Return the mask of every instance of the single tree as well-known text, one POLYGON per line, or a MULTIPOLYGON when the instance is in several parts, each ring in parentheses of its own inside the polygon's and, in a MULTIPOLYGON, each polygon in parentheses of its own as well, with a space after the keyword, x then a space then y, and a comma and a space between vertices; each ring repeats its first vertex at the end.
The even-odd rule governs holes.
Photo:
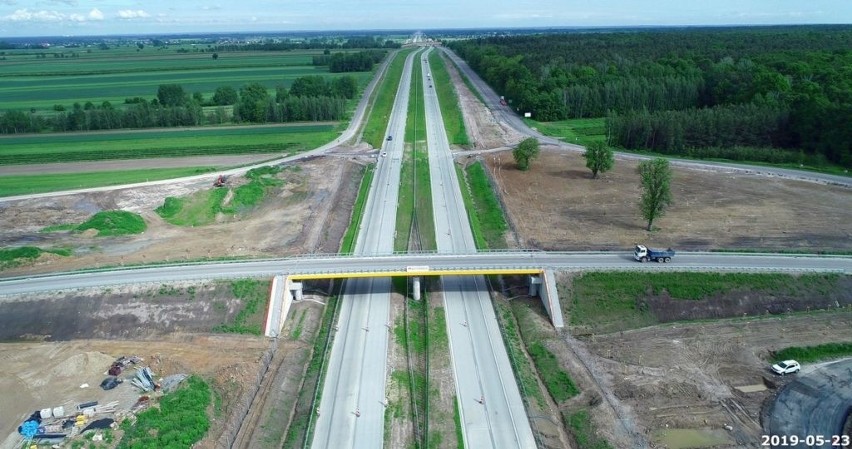
POLYGON ((212 55, 212 59, 217 60, 218 60, 219 57, 218 53, 214 52, 212 55))
POLYGON ((518 145, 513 151, 514 158, 519 170, 524 171, 528 170, 531 162, 533 160, 539 155, 539 142, 534 138, 530 137, 522 141, 518 145))
POLYGON ((597 178, 598 173, 603 173, 612 169, 614 165, 614 152, 603 142, 594 142, 588 146, 586 152, 582 155, 586 160, 586 167, 592 171, 593 179, 597 178))
POLYGON ((158 90, 157 97, 161 105, 166 106, 184 106, 187 102, 189 97, 180 84, 160 84, 158 90))
POLYGON ((666 209, 672 202, 670 186, 672 178, 672 172, 668 160, 661 158, 656 158, 652 160, 646 160, 639 163, 638 169, 642 190, 640 208, 644 218, 648 221, 647 230, 651 232, 653 220, 663 215, 666 209))
POLYGON ((212 98, 213 103, 220 106, 236 104, 239 98, 237 92, 233 87, 229 86, 221 86, 217 87, 212 98))

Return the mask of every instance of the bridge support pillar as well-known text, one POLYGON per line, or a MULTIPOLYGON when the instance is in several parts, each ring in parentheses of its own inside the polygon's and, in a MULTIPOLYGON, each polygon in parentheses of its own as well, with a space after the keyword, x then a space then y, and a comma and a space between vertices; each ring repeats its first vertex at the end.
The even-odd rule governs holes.
POLYGON ((529 296, 539 296, 539 287, 542 283, 541 276, 529 276, 529 293, 528 291, 529 296))
POLYGON ((564 322, 556 284, 555 275, 552 270, 544 270, 540 279, 541 285, 540 294, 543 304, 551 319, 551 321, 555 328, 560 329, 564 327, 564 322))
POLYGON ((420 277, 418 276, 414 276, 413 278, 412 276, 412 281, 413 299, 415 300, 419 300, 421 299, 421 295, 420 288, 421 288, 420 281, 420 277))
POLYGON ((301 299, 301 283, 292 283, 286 275, 276 275, 273 279, 270 291, 270 297, 267 309, 267 314, 264 333, 265 336, 270 337, 277 338, 282 329, 293 300, 293 284, 298 284, 299 299, 301 299))
POLYGON ((303 284, 300 282, 292 282, 289 284, 289 288, 295 301, 301 301, 303 298, 303 284))

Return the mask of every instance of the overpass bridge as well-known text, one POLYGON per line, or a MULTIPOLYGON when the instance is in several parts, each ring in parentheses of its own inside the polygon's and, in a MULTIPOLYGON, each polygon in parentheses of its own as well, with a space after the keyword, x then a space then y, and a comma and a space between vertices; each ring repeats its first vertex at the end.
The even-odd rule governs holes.
MULTIPOLYGON (((292 282, 316 279, 404 276, 414 277, 452 275, 518 274, 535 276, 550 271, 673 271, 760 272, 817 272, 852 273, 852 257, 778 254, 691 252, 680 252, 670 264, 642 264, 634 261, 630 252, 559 252, 510 250, 506 251, 483 251, 465 254, 442 254, 430 252, 381 255, 310 255, 264 260, 180 263, 166 265, 139 267, 113 267, 95 270, 0 279, 0 296, 119 285, 253 277, 264 278, 286 277, 292 282)), ((282 312, 270 309, 272 315, 282 312)))
POLYGON ((542 267, 535 268, 519 267, 512 268, 500 267, 472 267, 468 268, 450 267, 433 267, 426 265, 411 265, 380 270, 367 270, 328 272, 296 273, 276 275, 273 279, 268 306, 264 335, 270 337, 277 337, 282 330, 292 302, 302 300, 303 281, 331 279, 405 277, 412 278, 412 290, 414 299, 419 301, 421 292, 420 278, 427 276, 466 276, 489 275, 528 275, 529 296, 539 296, 555 328, 565 327, 553 271, 542 267))

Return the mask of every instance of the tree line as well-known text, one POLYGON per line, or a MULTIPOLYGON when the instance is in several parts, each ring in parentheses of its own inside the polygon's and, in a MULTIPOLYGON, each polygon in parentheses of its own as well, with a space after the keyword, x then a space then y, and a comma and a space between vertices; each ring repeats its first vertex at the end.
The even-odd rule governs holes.
POLYGON ((531 112, 534 119, 548 121, 590 117, 608 117, 611 144, 630 149, 650 149, 680 154, 692 149, 736 145, 797 149, 842 165, 852 166, 852 129, 846 125, 852 120, 852 50, 852 27, 846 25, 826 26, 776 27, 569 33, 499 37, 454 41, 447 44, 462 57, 519 112, 531 112), (755 113, 758 117, 733 117, 741 113, 755 113), (732 131, 745 136, 723 136, 732 131))
POLYGON ((244 43, 236 43, 220 44, 213 47, 214 51, 222 52, 231 51, 283 51, 338 48, 347 49, 359 48, 368 49, 382 48, 386 49, 401 48, 401 44, 390 39, 382 40, 382 38, 375 36, 352 36, 347 38, 335 40, 329 39, 316 39, 294 40, 290 39, 280 40, 268 40, 260 42, 244 43))
POLYGON ((331 73, 368 71, 372 70, 373 66, 384 58, 387 52, 374 50, 354 53, 345 53, 339 52, 332 54, 327 50, 323 55, 314 55, 311 62, 315 66, 328 66, 331 73))
POLYGON ((343 76, 327 81, 323 76, 316 75, 297 78, 288 90, 284 85, 277 87, 273 96, 263 84, 251 83, 243 86, 238 90, 230 86, 219 86, 208 101, 201 93, 189 94, 180 84, 165 84, 158 87, 157 96, 149 101, 141 97, 127 98, 123 107, 117 107, 106 101, 98 105, 88 102, 83 105, 76 103, 68 111, 61 105, 54 106, 55 114, 48 116, 17 110, 0 113, 0 134, 105 130, 135 128, 194 126, 229 123, 250 123, 342 120, 346 112, 346 101, 357 96, 357 82, 352 76, 343 76), (203 106, 220 106, 205 113, 203 106), (225 106, 233 106, 230 114, 225 106))

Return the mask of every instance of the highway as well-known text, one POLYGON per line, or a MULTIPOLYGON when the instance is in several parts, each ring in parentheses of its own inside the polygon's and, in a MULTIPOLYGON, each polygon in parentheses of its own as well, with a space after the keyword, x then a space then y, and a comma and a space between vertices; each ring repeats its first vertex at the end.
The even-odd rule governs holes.
POLYGON ((632 253, 589 252, 497 251, 462 254, 413 253, 409 254, 345 256, 331 255, 309 255, 286 258, 249 261, 190 263, 128 268, 113 267, 105 270, 27 276, 0 280, 0 296, 5 296, 52 291, 61 291, 129 284, 161 283, 249 277, 271 277, 280 273, 312 275, 316 278, 368 274, 376 276, 393 275, 409 275, 408 267, 428 267, 432 273, 443 270, 502 269, 548 268, 559 271, 606 270, 611 271, 699 271, 744 272, 828 272, 852 274, 852 256, 808 256, 802 255, 695 252, 679 252, 670 264, 638 263, 632 259, 632 253))
MULTIPOLYGON (((533 448, 536 443, 503 341, 484 276, 442 276, 442 288, 450 350, 463 438, 465 447, 488 448, 533 448)), ((429 160, 435 229, 438 253, 445 254, 472 252, 476 249, 447 137, 437 96, 431 80, 428 59, 431 48, 421 58, 429 160)))
MULTIPOLYGON (((346 282, 344 295, 341 299, 339 315, 320 402, 318 406, 312 448, 381 448, 384 441, 384 406, 387 374, 386 369, 388 343, 391 282, 389 277, 354 279, 346 282)), ((356 255, 393 253, 393 247, 407 112, 414 53, 407 56, 386 134, 397 138, 385 140, 379 156, 354 251, 356 255)))

